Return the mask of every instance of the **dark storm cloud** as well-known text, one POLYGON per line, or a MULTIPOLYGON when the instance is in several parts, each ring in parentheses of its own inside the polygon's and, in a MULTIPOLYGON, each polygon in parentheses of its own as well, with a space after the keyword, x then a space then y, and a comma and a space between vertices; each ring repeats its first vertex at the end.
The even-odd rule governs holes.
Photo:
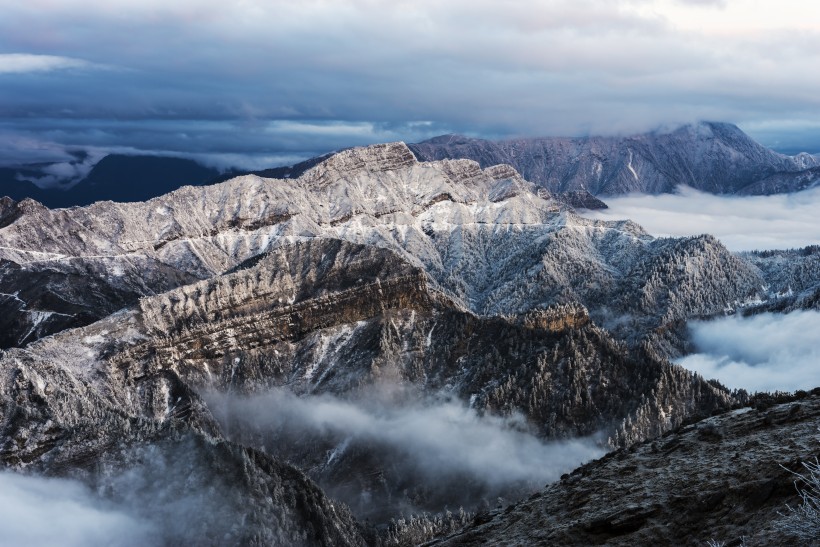
POLYGON ((248 154, 260 161, 301 157, 346 146, 395 139, 416 140, 449 130, 487 136, 638 132, 661 124, 719 118, 740 123, 768 123, 786 119, 806 120, 805 112, 815 112, 820 75, 807 68, 820 61, 820 32, 808 17, 794 15, 792 28, 763 13, 756 20, 747 14, 768 9, 744 0, 733 2, 663 0, 506 2, 456 0, 452 2, 355 0, 350 2, 310 1, 245 2, 236 6, 210 0, 170 2, 125 0, 104 5, 88 0, 5 2, 0 28, 0 113, 9 132, 57 144, 124 147, 222 156, 222 162, 248 154), (289 133, 270 135, 269 126, 294 121, 289 133), (169 130, 168 121, 184 121, 185 130, 169 130), (36 125, 44 120, 54 126, 45 134, 36 125))

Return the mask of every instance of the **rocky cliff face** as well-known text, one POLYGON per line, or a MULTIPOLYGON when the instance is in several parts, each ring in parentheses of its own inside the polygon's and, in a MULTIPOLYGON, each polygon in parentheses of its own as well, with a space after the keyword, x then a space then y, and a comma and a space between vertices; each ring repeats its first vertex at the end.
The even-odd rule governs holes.
MULTIPOLYGON (((423 270, 404 261, 392 251, 329 239, 315 239, 282 246, 225 274, 139 301, 139 307, 7 352, 0 362, 10 382, 4 393, 4 456, 8 466, 48 470, 64 455, 70 463, 84 450, 81 461, 95 461, 119 429, 134 429, 136 447, 154 446, 163 435, 143 433, 174 425, 184 433, 189 430, 220 443, 224 436, 295 462, 327 488, 343 494, 358 485, 345 501, 356 504, 359 514, 382 520, 396 516, 405 505, 435 512, 455 503, 475 502, 459 491, 457 498, 436 492, 433 483, 421 490, 406 490, 407 477, 376 448, 351 449, 344 439, 308 438, 284 447, 275 435, 257 442, 243 418, 216 425, 200 394, 240 397, 282 387, 297 395, 324 393, 353 400, 369 388, 410 385, 420 399, 446 394, 482 413, 504 416, 521 414, 541 438, 564 438, 596 434, 620 443, 650 437, 677 425, 683 417, 727 407, 735 400, 726 391, 649 354, 632 352, 593 324, 584 308, 567 306, 531 312, 519 318, 481 317, 463 308, 436 285, 423 270), (71 429, 81 423, 98 441, 77 437, 71 429), (50 410, 32 415, 28 406, 42 399, 50 410), (32 392, 29 403, 19 401, 19 388, 32 392), (361 491, 373 492, 362 506, 361 491), (328 452, 339 453, 328 462, 328 452)), ((317 518, 330 519, 318 498, 317 518)), ((60 467, 77 474, 73 463, 60 467)))
POLYGON ((776 153, 759 145, 733 124, 705 122, 695 125, 687 125, 670 132, 656 132, 628 137, 546 138, 521 139, 495 142, 449 134, 410 146, 419 159, 427 161, 449 158, 464 158, 476 160, 483 166, 505 163, 512 165, 527 179, 553 192, 561 192, 585 190, 600 196, 638 192, 654 194, 672 192, 680 184, 715 194, 766 194, 795 191, 815 186, 820 178, 817 158, 808 154, 791 157, 776 153))
POLYGON ((170 369, 134 363, 129 368, 104 357, 143 341, 135 315, 122 312, 100 323, 33 344, 30 350, 10 350, 0 360, 0 460, 4 468, 31 474, 72 477, 88 484, 109 504, 125 507, 151 524, 161 543, 284 545, 364 545, 358 526, 344 507, 333 504, 303 473, 264 454, 223 440, 210 413, 197 394, 170 369))

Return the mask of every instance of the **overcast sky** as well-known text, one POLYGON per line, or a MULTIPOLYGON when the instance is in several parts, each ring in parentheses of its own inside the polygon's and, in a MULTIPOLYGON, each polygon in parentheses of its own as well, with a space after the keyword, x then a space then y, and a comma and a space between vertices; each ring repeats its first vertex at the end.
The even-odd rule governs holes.
POLYGON ((390 140, 416 141, 448 131, 490 137, 629 133, 703 119, 734 122, 766 144, 784 150, 820 152, 820 7, 812 1, 716 0, 447 0, 248 0, 233 2, 211 0, 0 0, 0 164, 43 159, 66 159, 65 148, 180 153, 217 162, 258 166, 284 163, 341 147, 390 140))

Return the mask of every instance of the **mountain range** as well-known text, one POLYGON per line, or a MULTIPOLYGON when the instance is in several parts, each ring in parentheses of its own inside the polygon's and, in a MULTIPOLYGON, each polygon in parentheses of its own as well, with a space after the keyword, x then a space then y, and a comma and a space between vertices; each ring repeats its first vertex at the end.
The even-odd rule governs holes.
MULTIPOLYGON (((637 192, 653 194, 672 192, 682 184, 710 193, 732 195, 764 195, 797 191, 814 187, 820 179, 820 158, 807 153, 787 156, 763 147, 734 125, 726 123, 701 122, 683 126, 671 131, 657 131, 625 137, 529 138, 495 141, 446 134, 408 147, 420 161, 447 159, 473 159, 485 168, 500 164, 510 164, 525 178, 573 207, 594 209, 606 206, 593 196, 611 196, 637 192)), ((18 201, 31 198, 49 207, 82 206, 105 200, 121 202, 144 201, 187 185, 199 186, 218 183, 246 173, 268 178, 297 178, 306 171, 330 157, 330 153, 292 165, 251 172, 234 169, 221 171, 189 159, 163 156, 111 154, 98 161, 85 176, 69 185, 44 188, 35 185, 48 165, 0 168, 0 194, 18 201)))
MULTIPOLYGON (((543 460, 504 480, 492 478, 510 454, 489 461, 461 452, 453 469, 440 445, 448 438, 474 430, 489 454, 496 434, 539 452, 568 446, 588 460, 606 450, 623 448, 610 462, 652 450, 651 442, 694 421, 753 402, 755 398, 701 377, 668 361, 691 350, 686 321, 742 312, 818 309, 820 266, 816 249, 736 255, 712 237, 655 238, 631 221, 594 221, 578 215, 569 204, 504 163, 485 167, 470 158, 421 161, 403 142, 344 150, 279 180, 246 174, 217 184, 184 187, 146 201, 50 209, 31 199, 0 200, 0 463, 12 471, 74 478, 150 522, 163 542, 322 545, 403 544, 415 529, 396 523, 402 515, 427 513, 442 533, 464 524, 498 523, 508 514, 484 513, 500 499, 519 500, 570 469, 543 469, 543 460), (459 425, 432 443, 432 427, 440 421, 459 425), (459 507, 467 511, 457 518, 440 517, 459 507), (183 504, 173 493, 189 492, 183 504)), ((643 528, 655 515, 623 507, 626 529, 601 512, 600 537, 643 528)), ((508 513, 530 527, 517 536, 524 545, 539 528, 520 515, 531 510, 524 503, 508 513)), ((576 493, 559 493, 553 503, 578 504, 576 493)), ((603 474, 627 471, 590 463, 603 474)), ((718 432, 730 427, 727 417, 714 422, 718 432)))
POLYGON ((531 138, 491 141, 454 135, 444 135, 410 146, 419 160, 435 160, 447 158, 471 158, 484 167, 502 163, 512 165, 528 180, 553 192, 585 190, 596 196, 611 196, 632 193, 656 194, 673 192, 681 184, 709 193, 725 195, 763 195, 797 191, 813 187, 820 181, 820 158, 806 153, 790 157, 761 146, 732 123, 702 122, 683 126, 671 131, 658 131, 627 137, 531 138))

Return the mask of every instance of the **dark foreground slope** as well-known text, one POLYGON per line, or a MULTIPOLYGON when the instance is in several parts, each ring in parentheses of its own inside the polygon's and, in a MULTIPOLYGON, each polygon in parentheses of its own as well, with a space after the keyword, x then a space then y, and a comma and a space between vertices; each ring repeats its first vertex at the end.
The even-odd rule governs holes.
POLYGON ((434 544, 447 546, 492 545, 704 545, 711 539, 731 545, 740 545, 743 537, 747 546, 778 545, 803 545, 807 542, 784 529, 786 505, 800 505, 792 472, 806 472, 800 462, 813 462, 819 453, 820 393, 806 398, 770 407, 740 409, 686 426, 655 440, 612 453, 580 468, 523 502, 477 516, 473 523, 460 532, 434 544))

